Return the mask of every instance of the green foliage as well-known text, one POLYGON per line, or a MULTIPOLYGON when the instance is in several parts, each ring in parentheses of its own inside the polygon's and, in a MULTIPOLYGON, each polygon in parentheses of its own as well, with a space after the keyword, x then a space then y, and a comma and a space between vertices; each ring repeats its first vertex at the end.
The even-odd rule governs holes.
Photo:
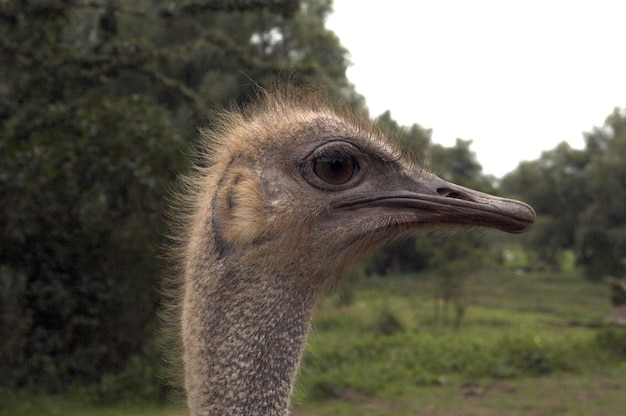
POLYGON ((572 249, 576 251, 577 263, 582 266, 588 279, 600 281, 610 275, 623 275, 626 271, 626 216, 626 114, 617 108, 606 120, 603 128, 594 128, 593 132, 585 134, 586 146, 584 150, 575 150, 563 142, 551 151, 544 152, 539 160, 520 164, 516 171, 504 178, 502 186, 506 191, 518 196, 533 205, 540 217, 527 242, 543 262, 554 269, 558 269, 562 250, 572 249))
POLYGON ((84 393, 92 403, 100 405, 111 403, 123 402, 130 403, 153 402, 164 402, 167 397, 167 392, 159 377, 159 363, 154 356, 151 360, 144 356, 135 355, 128 360, 124 368, 118 372, 104 375, 101 379, 99 383, 91 385, 84 389, 84 393))
POLYGON ((386 302, 379 310, 376 316, 373 324, 373 328, 374 332, 383 335, 391 335, 398 332, 402 332, 404 330, 404 326, 401 320, 391 309, 386 302))
POLYGON ((154 260, 164 229, 161 221, 168 185, 173 178, 182 147, 178 134, 169 126, 163 110, 140 98, 103 99, 96 108, 87 106, 73 111, 73 117, 59 113, 59 119, 71 124, 32 133, 29 139, 16 142, 3 154, 3 169, 20 174, 8 176, 3 183, 5 207, 11 208, 2 219, 6 231, 1 242, 4 261, 11 265, 4 269, 25 276, 25 290, 13 292, 12 307, 21 309, 30 321, 25 344, 20 353, 24 355, 27 371, 37 375, 37 382, 64 383, 71 374, 80 373, 95 381, 101 372, 110 371, 122 364, 130 352, 137 350, 150 333, 156 302, 160 263, 154 260))
POLYGON ((470 150, 472 140, 467 140, 457 139, 454 147, 446 148, 440 145, 434 145, 431 150, 431 163, 434 168, 443 179, 461 184, 470 187, 481 189, 485 189, 485 186, 489 186, 489 182, 482 174, 482 167, 476 158, 475 153, 470 150))
POLYGON ((579 219, 580 225, 577 230, 578 263, 583 266, 587 277, 594 280, 600 280, 609 275, 626 276, 626 112, 616 109, 606 120, 603 129, 596 128, 593 132, 586 135, 587 151, 591 156, 589 167, 589 191, 590 199, 579 219))
POLYGON ((332 300, 324 303, 315 320, 315 328, 304 356, 298 384, 301 390, 297 395, 297 400, 321 400, 339 397, 347 390, 383 400, 394 400, 422 386, 438 386, 469 380, 492 379, 513 379, 565 373, 570 374, 593 372, 624 364, 625 333, 619 328, 591 328, 567 325, 572 316, 593 321, 598 319, 597 305, 604 299, 604 289, 581 279, 573 280, 566 275, 542 273, 530 279, 517 276, 511 272, 500 271, 473 282, 473 295, 480 304, 470 312, 465 325, 458 329, 430 325, 427 318, 432 304, 430 292, 436 289, 433 284, 422 279, 388 277, 383 285, 374 280, 360 282, 355 289, 355 299, 349 307, 332 308, 332 300), (383 330, 390 321, 399 322, 399 328, 394 331, 383 330), (569 288, 563 289, 565 282, 571 282, 569 288))
POLYGON ((455 335, 437 336, 428 332, 397 332, 396 334, 373 336, 364 334, 358 338, 344 338, 341 342, 323 346, 315 343, 312 347, 314 357, 307 360, 301 376, 307 392, 314 399, 333 397, 345 390, 355 390, 374 397, 392 398, 411 386, 440 384, 460 376, 472 378, 507 378, 532 375, 548 374, 565 371, 583 371, 580 360, 591 366, 600 361, 596 352, 597 346, 593 339, 581 340, 567 337, 555 339, 551 337, 545 339, 530 335, 507 335, 490 342, 473 335, 455 335))
POLYGON ((612 353, 622 358, 626 358, 626 328, 607 328, 599 331, 596 335, 596 342, 601 350, 607 352, 612 353))
POLYGON ((73 381, 100 383, 102 397, 116 396, 113 386, 139 380, 145 376, 133 360, 152 341, 164 265, 159 256, 168 232, 164 219, 167 198, 177 173, 185 169, 184 155, 189 153, 198 123, 212 106, 227 106, 234 96, 239 103, 249 100, 257 87, 250 78, 265 86, 278 78, 290 78, 293 82, 320 84, 357 106, 361 100, 345 76, 347 57, 336 36, 323 27, 331 2, 299 1, 171 2, 162 0, 69 2, 56 0, 0 1, 0 206, 0 285, 2 289, 0 311, 0 386, 46 385, 51 390, 62 390, 73 381))
MULTIPOLYGON (((294 413, 319 414, 317 408, 333 408, 322 414, 414 414, 431 405, 446 409, 447 404, 457 403, 470 385, 486 392, 461 401, 459 414, 466 414, 466 405, 489 399, 482 407, 494 415, 519 408, 519 397, 524 396, 524 406, 534 403, 535 409, 544 410, 546 403, 553 403, 555 393, 568 404, 574 395, 598 393, 590 387, 600 379, 605 387, 602 404, 585 403, 585 410, 606 409, 607 403, 613 402, 611 409, 619 409, 626 364, 626 332, 618 327, 593 328, 589 325, 568 325, 572 317, 584 322, 596 322, 611 307, 606 300, 604 287, 562 273, 544 272, 521 276, 509 271, 492 271, 489 275, 475 281, 471 291, 479 304, 472 310, 464 326, 458 329, 430 325, 426 319, 431 310, 433 284, 429 279, 412 276, 389 276, 385 279, 359 279, 353 283, 354 300, 350 305, 335 306, 336 293, 320 304, 296 386, 294 413), (388 335, 380 333, 374 324, 384 308, 402 323, 403 329, 388 335), (533 400, 542 393, 547 397, 537 404, 533 400), (369 405, 385 406, 385 411, 369 405), (339 413, 338 406, 343 406, 345 413, 339 413), (500 390, 506 390, 504 397, 498 395, 500 390)), ((11 392, 0 390, 0 415, 110 415, 177 414, 175 409, 142 405, 142 396, 158 402, 164 396, 153 390, 154 368, 151 359, 134 357, 119 375, 107 375, 100 385, 76 388, 63 396, 39 395, 29 391, 11 392)), ((593 410, 576 414, 597 414, 593 410)))
POLYGON ((567 143, 563 142, 553 150, 544 152, 538 161, 528 162, 523 162, 514 173, 508 175, 503 179, 502 187, 514 195, 518 195, 533 206, 540 216, 529 238, 529 244, 537 253, 541 261, 557 271, 559 264, 559 258, 563 250, 573 248, 575 244, 575 239, 577 216, 581 213, 588 201, 585 184, 585 172, 588 161, 587 155, 582 151, 572 149, 567 143))

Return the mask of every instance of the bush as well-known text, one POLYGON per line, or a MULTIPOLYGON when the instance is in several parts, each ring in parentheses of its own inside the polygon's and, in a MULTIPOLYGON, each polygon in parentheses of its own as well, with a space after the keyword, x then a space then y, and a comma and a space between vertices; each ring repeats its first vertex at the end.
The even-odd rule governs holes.
POLYGON ((546 374, 561 370, 569 370, 575 361, 575 357, 570 356, 561 347, 566 343, 558 342, 548 342, 537 336, 527 336, 523 337, 506 338, 502 340, 497 348, 504 355, 506 364, 509 368, 514 369, 513 372, 531 374, 531 375, 546 374))
POLYGON ((600 350, 614 354, 615 354, 626 359, 626 329, 622 328, 605 328, 607 329, 602 329, 597 332, 595 340, 600 350))
POLYGON ((333 335, 313 339, 306 351, 300 376, 300 382, 309 397, 315 399, 325 399, 335 397, 345 390, 353 390, 382 398, 392 398, 402 394, 402 390, 412 386, 441 385, 450 380, 462 378, 506 378, 543 375, 559 372, 578 372, 604 365, 611 360, 603 352, 608 349, 626 356, 626 331, 600 331, 596 337, 566 337, 546 338, 533 335, 506 335, 499 339, 487 340, 478 335, 453 333, 445 335, 437 335, 427 331, 404 331, 390 334, 374 331, 368 333, 333 335))
POLYGON ((374 322, 373 328, 374 332, 379 334, 386 335, 391 335, 397 332, 400 332, 404 330, 404 326, 402 322, 398 316, 393 312, 387 304, 384 304, 378 312, 374 322))
POLYGON ((167 397, 167 387, 160 381, 160 367, 157 358, 141 356, 136 355, 131 357, 123 370, 118 373, 107 374, 102 377, 100 383, 90 386, 86 388, 86 394, 91 401, 96 404, 109 404, 117 402, 123 402, 152 401, 163 402, 167 397))

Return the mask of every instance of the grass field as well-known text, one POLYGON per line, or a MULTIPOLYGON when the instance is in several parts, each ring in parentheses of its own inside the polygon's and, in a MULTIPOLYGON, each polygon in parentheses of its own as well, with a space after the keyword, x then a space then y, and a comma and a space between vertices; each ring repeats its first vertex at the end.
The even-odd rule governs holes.
POLYGON ((298 407, 294 416, 317 415, 343 415, 400 416, 419 415, 442 416, 529 416, 552 415, 584 416, 595 415, 615 416, 623 414, 626 401, 626 369, 610 373, 592 375, 556 375, 537 377, 527 377, 510 380, 478 380, 471 382, 458 383, 454 382, 443 386, 417 387, 412 392, 393 400, 380 400, 354 392, 344 392, 337 398, 320 402, 308 402, 298 407))
POLYGON ((626 328, 607 329, 602 324, 611 307, 606 285, 589 283, 576 274, 490 272, 471 277, 466 288, 466 310, 459 328, 435 322, 434 299, 436 277, 399 276, 391 280, 363 280, 354 282, 353 302, 347 306, 339 306, 338 294, 332 295, 320 306, 300 377, 302 389, 295 396, 295 408, 300 415, 588 415, 620 415, 626 404, 626 328), (389 315, 399 320, 399 328, 391 334, 383 335, 379 325, 390 320, 389 315))
MULTIPOLYGON (((391 278, 363 278, 354 280, 341 290, 326 297, 319 305, 293 399, 294 415, 312 415, 616 415, 622 413, 626 404, 626 328, 608 328, 601 324, 611 308, 607 285, 589 283, 575 273, 524 273, 507 270, 474 275, 467 281, 464 292, 464 314, 459 327, 453 326, 453 307, 447 325, 435 317, 435 276, 398 276, 391 278)), ((17 395, 5 392, 1 397, 0 415, 153 415, 178 414, 174 406, 147 404, 121 404, 96 407, 82 396, 17 395)))

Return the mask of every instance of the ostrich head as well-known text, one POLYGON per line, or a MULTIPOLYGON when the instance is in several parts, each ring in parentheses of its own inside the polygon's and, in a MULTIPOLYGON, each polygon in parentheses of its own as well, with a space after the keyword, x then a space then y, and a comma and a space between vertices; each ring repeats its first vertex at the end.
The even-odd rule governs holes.
POLYGON ((214 169, 219 171, 220 178, 212 205, 211 218, 217 246, 224 254, 240 256, 253 251, 268 258, 285 257, 280 266, 312 269, 309 274, 335 276, 346 265, 368 253, 393 238, 422 229, 452 225, 468 225, 492 227, 514 233, 524 232, 534 222, 535 214, 531 207, 522 202, 492 196, 446 182, 404 157, 396 144, 368 121, 344 108, 330 107, 319 97, 283 95, 267 95, 263 104, 244 113, 229 113, 219 131, 209 133, 218 140, 214 169))
POLYGON ((339 278, 346 267, 391 239, 426 228, 446 226, 487 226, 514 233, 523 232, 534 222, 535 214, 531 207, 521 202, 488 195, 446 182, 408 160, 390 139, 365 118, 341 106, 331 105, 318 95, 308 95, 290 91, 265 96, 259 104, 243 111, 223 113, 217 127, 204 133, 211 149, 192 179, 185 204, 190 207, 183 232, 184 298, 182 308, 182 330, 186 385, 191 414, 285 414, 315 303, 323 287, 339 278))

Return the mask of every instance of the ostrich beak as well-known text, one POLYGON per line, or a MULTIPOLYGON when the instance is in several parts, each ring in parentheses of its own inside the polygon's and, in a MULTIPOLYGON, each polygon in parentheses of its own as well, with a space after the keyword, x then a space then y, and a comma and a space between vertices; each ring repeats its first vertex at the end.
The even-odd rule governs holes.
POLYGON ((532 207, 520 201, 503 198, 477 191, 447 182, 434 175, 424 174, 417 179, 404 178, 401 189, 374 193, 370 192, 366 195, 353 195, 334 204, 332 208, 342 211, 367 210, 372 209, 379 215, 394 216, 400 223, 409 225, 446 223, 452 224, 489 227, 512 233, 521 233, 528 230, 535 220, 536 215, 532 207))

